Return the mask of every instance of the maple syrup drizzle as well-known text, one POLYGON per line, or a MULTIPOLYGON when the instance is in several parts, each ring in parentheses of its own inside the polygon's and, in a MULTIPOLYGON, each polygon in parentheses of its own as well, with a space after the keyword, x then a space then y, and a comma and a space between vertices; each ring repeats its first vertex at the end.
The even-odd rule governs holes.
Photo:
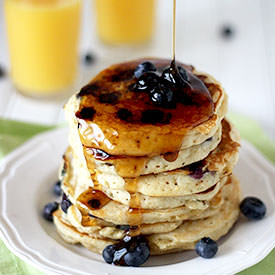
POLYGON ((93 189, 94 188, 89 187, 89 189, 81 194, 78 198, 78 201, 85 205, 85 206, 91 210, 98 210, 105 206, 107 203, 111 201, 111 199, 106 195, 102 191, 93 189))
POLYGON ((170 162, 174 162, 178 157, 179 151, 175 152, 173 152, 164 154, 163 157, 166 161, 170 162))
POLYGON ((127 178, 123 179, 125 180, 125 190, 129 192, 130 193, 136 193, 137 189, 137 185, 138 177, 134 178, 127 178))
POLYGON ((130 226, 129 230, 125 233, 128 235, 133 236, 139 235, 141 230, 142 218, 142 212, 140 200, 139 196, 137 194, 137 185, 138 177, 134 178, 129 178, 125 179, 125 189, 130 193, 130 197, 129 208, 127 213, 127 217, 128 223, 130 226))
POLYGON ((91 226, 99 226, 102 224, 98 221, 100 220, 96 218, 94 218, 90 216, 89 215, 88 211, 83 208, 79 208, 80 211, 82 215, 82 220, 81 222, 82 226, 86 227, 91 226))
POLYGON ((108 164, 114 165, 115 169, 119 176, 124 177, 136 177, 142 174, 143 171, 146 165, 150 158, 146 156, 147 157, 138 157, 118 156, 114 156, 110 155, 103 151, 95 148, 85 147, 84 145, 83 150, 84 148, 84 153, 87 163, 88 168, 91 172, 94 170, 95 166, 94 159, 98 160, 103 161, 108 164), (100 151, 100 153, 97 152, 100 151))
POLYGON ((143 171, 149 159, 148 157, 140 157, 136 158, 132 157, 133 158, 129 157, 130 158, 117 158, 117 159, 113 161, 113 163, 118 174, 123 177, 130 177, 128 176, 134 177, 138 177, 143 171))
POLYGON ((173 0, 173 48, 172 59, 175 63, 175 41, 176 35, 175 30, 176 32, 175 28, 176 22, 176 0, 173 0))

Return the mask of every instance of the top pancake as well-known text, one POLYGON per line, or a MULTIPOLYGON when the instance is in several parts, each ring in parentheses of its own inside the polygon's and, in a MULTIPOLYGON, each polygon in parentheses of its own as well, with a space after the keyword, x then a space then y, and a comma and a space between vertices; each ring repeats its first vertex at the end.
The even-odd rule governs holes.
MULTIPOLYGON (((145 60, 138 60, 114 65, 104 70, 100 73, 85 87, 75 96, 72 97, 66 108, 70 114, 69 119, 74 120, 77 125, 82 144, 88 147, 101 149, 111 155, 146 156, 153 156, 176 151, 202 142, 215 133, 219 125, 220 121, 226 112, 226 96, 219 83, 209 76, 198 72, 192 67, 177 63, 185 67, 191 84, 195 89, 184 88, 183 92, 189 93, 196 102, 195 104, 189 104, 177 103, 176 108, 172 109, 159 107, 152 104, 147 93, 143 92, 134 92, 130 90, 129 86, 135 82, 134 75, 134 70, 138 64, 145 60), (157 110, 161 112, 161 117, 153 123, 144 123, 141 117, 148 111, 157 110), (132 117, 130 121, 126 121, 119 118, 117 112, 121 109, 126 109, 132 113, 132 117), (203 91, 195 90, 199 86, 206 87, 203 91)), ((159 59, 150 59, 160 73, 165 67, 169 66, 170 61, 159 59)))

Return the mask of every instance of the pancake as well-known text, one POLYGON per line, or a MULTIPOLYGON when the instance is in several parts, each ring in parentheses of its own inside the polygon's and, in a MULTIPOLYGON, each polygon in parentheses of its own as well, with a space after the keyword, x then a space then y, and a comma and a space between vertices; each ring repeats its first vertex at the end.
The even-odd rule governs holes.
MULTIPOLYGON (((143 60, 139 60, 113 65, 100 73, 85 87, 81 90, 79 94, 73 96, 65 106, 67 117, 72 131, 77 131, 81 139, 81 143, 87 147, 100 149, 111 155, 130 156, 155 156, 171 152, 176 152, 182 149, 201 143, 213 135, 217 130, 227 110, 227 97, 220 84, 209 75, 198 72, 192 67, 181 64, 187 70, 190 80, 191 85, 205 87, 204 91, 198 94, 200 100, 200 104, 187 105, 180 104, 174 109, 159 108, 151 103, 146 93, 136 93, 129 90, 129 86, 134 83, 133 74, 134 68, 143 60), (141 122, 141 114, 149 110, 157 110, 161 112, 164 118, 169 117, 169 121, 158 121, 154 124, 141 122), (118 109, 126 109, 133 114, 133 121, 130 122, 121 120, 117 115, 118 109), (103 102, 99 99, 104 98, 118 98, 113 102, 103 102), (85 118, 80 114, 85 113, 85 118)), ((168 60, 153 59, 152 61, 160 71, 169 64, 168 60)))
POLYGON ((73 205, 68 208, 67 214, 60 210, 59 209, 62 221, 66 223, 75 227, 79 232, 86 233, 92 236, 103 237, 113 239, 122 239, 127 233, 127 231, 131 229, 131 234, 141 234, 146 235, 154 233, 166 233, 174 230, 182 223, 181 221, 173 222, 169 222, 150 224, 142 224, 137 227, 126 225, 116 225, 94 217, 89 216, 87 212, 82 208, 78 206, 73 205))
POLYGON ((215 134, 201 144, 191 146, 191 147, 183 149, 178 152, 171 153, 167 153, 163 155, 150 158, 148 157, 140 157, 118 156, 110 156, 101 150, 96 150, 98 149, 84 147, 83 150, 85 158, 86 159, 88 168, 91 173, 95 168, 100 173, 117 174, 122 177, 137 177, 141 175, 155 174, 176 169, 204 159, 209 153, 217 147, 221 139, 222 126, 220 126, 215 134), (99 160, 103 158, 106 160, 99 160))
POLYGON ((129 208, 129 207, 112 200, 100 209, 90 209, 85 199, 79 198, 77 201, 82 207, 87 209, 90 214, 115 224, 124 224, 137 225, 141 223, 145 223, 150 224, 162 222, 171 222, 180 221, 188 219, 197 219, 202 217, 206 217, 217 213, 218 209, 223 203, 223 199, 219 193, 211 200, 207 209, 191 209, 185 206, 175 207, 177 208, 161 209, 154 210, 152 209, 143 209, 129 208))
MULTIPOLYGON (((167 233, 158 233, 150 234, 146 237, 149 243, 151 255, 157 255, 186 250, 193 249, 196 242, 203 237, 210 237, 215 240, 226 234, 233 225, 238 217, 239 213, 239 208, 240 190, 238 181, 234 178, 230 178, 230 180, 223 190, 224 203, 221 207, 219 212, 212 216, 206 218, 194 220, 189 220, 185 221, 175 229, 167 233)), ((108 245, 116 243, 116 241, 98 233, 90 234, 81 231, 62 218, 61 210, 57 210, 54 214, 54 222, 59 233, 66 242, 73 244, 80 243, 91 251, 98 253, 102 253, 103 249, 108 245)), ((97 232, 105 228, 101 228, 97 232)))

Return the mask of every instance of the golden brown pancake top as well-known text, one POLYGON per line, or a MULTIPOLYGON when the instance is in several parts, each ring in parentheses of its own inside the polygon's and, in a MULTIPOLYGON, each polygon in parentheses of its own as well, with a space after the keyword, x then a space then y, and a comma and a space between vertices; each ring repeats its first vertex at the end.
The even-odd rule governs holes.
MULTIPOLYGON (((183 137, 187 134, 189 130, 209 120, 214 114, 214 105, 211 92, 209 86, 214 84, 208 84, 203 82, 204 78, 193 74, 194 68, 180 63, 176 64, 182 66, 187 70, 192 90, 188 86, 182 89, 182 92, 187 94, 195 101, 192 103, 177 103, 175 108, 166 108, 157 106, 152 103, 147 92, 139 92, 131 90, 131 85, 135 83, 134 70, 138 64, 146 60, 144 59, 137 60, 114 65, 102 71, 86 86, 76 95, 80 102, 79 109, 76 113, 81 140, 84 145, 88 147, 101 149, 111 155, 151 156, 178 151, 181 146, 183 137), (123 120, 118 112, 123 112, 123 120)), ((164 68, 170 65, 170 61, 161 59, 145 59, 156 65, 157 71, 160 75, 164 68)))

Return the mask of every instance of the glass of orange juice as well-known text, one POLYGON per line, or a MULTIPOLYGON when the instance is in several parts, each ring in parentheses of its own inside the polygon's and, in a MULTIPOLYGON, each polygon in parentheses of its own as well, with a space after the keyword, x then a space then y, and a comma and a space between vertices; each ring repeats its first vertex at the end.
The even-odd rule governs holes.
POLYGON ((152 36, 154 27, 155 15, 155 0, 95 0, 95 6, 97 21, 97 30, 99 38, 104 42, 111 44, 135 44, 148 41, 152 36))
POLYGON ((76 77, 78 54, 77 55, 81 12, 81 0, 5 0, 5 14, 11 65, 11 75, 14 83, 18 90, 25 94, 39 96, 45 96, 64 91, 73 85, 76 77))

